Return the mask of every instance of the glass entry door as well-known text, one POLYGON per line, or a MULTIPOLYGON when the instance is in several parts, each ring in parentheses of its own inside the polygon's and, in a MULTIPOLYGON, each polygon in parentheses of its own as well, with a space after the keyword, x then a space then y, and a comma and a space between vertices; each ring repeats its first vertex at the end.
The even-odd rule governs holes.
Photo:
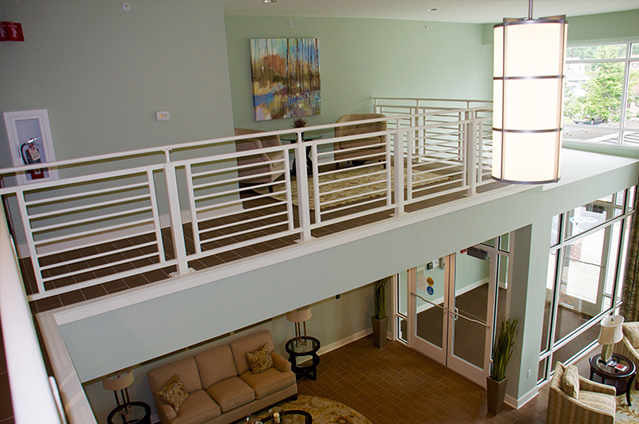
POLYGON ((428 264, 422 268, 414 268, 408 272, 409 302, 409 345, 435 360, 445 365, 483 387, 490 368, 490 347, 492 343, 492 330, 495 313, 496 273, 496 260, 494 250, 484 250, 480 247, 473 247, 459 253, 448 255, 443 259, 443 264, 428 264))

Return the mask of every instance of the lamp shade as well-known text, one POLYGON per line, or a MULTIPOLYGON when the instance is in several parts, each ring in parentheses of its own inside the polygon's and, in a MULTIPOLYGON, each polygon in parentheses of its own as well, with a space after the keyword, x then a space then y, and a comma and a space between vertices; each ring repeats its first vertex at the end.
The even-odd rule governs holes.
POLYGON ((121 374, 119 373, 114 376, 110 378, 107 378, 102 381, 104 388, 111 391, 116 391, 123 390, 127 388, 132 385, 134 381, 134 376, 131 370, 121 374))
POLYGON ((312 316, 310 305, 293 311, 287 313, 286 318, 288 321, 296 323, 308 321, 312 316))
POLYGON ((560 177, 560 166, 564 74, 567 28, 565 15, 538 19, 507 19, 494 27, 493 128, 493 158, 492 177, 500 182, 515 183, 545 183, 558 181, 560 177))
POLYGON ((602 345, 612 345, 622 340, 623 336, 622 325, 624 321, 623 317, 619 315, 612 315, 604 318, 601 322, 601 327, 600 334, 598 339, 598 343, 602 345))

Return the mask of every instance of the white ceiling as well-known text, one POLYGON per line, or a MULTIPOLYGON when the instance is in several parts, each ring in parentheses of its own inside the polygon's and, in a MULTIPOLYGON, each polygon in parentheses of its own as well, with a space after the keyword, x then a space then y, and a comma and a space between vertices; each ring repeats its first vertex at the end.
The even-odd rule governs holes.
MULTIPOLYGON (((521 18, 528 16, 528 0, 522 0, 278 0, 272 3, 264 3, 264 0, 224 0, 225 13, 229 15, 243 15, 327 17, 350 17, 473 23, 500 23, 504 17, 521 18), (426 10, 430 8, 438 10, 431 12, 426 10)), ((536 0, 533 4, 533 18, 558 15, 576 16, 639 9, 639 0, 536 0)))

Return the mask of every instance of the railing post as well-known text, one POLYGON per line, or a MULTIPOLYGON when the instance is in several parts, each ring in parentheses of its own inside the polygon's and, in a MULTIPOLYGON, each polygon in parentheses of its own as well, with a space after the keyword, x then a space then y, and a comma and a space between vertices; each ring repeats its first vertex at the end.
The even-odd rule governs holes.
POLYGON ((181 211, 179 201, 179 192, 178 190, 175 166, 170 161, 170 155, 168 149, 165 153, 166 160, 164 168, 169 206, 169 213, 174 251, 177 262, 177 274, 180 275, 188 273, 188 266, 185 242, 181 216, 181 211))
POLYGON ((476 120, 472 119, 467 125, 467 144, 468 169, 469 191, 469 196, 472 196, 476 194, 477 178, 477 161, 478 157, 477 152, 477 137, 476 120))
POLYGON ((397 128, 394 134, 394 156, 393 160, 395 179, 394 184, 395 206, 395 216, 399 216, 404 214, 404 146, 402 133, 399 127, 399 120, 397 120, 397 128))
MULTIPOLYGON (((310 209, 308 187, 307 172, 308 166, 306 152, 306 146, 304 145, 302 133, 297 134, 298 139, 295 148, 296 175, 298 194, 298 208, 301 231, 301 243, 306 242, 312 239, 311 232, 311 228, 310 209)), ((317 171, 317 164, 312 164, 312 172, 314 176, 317 171)))

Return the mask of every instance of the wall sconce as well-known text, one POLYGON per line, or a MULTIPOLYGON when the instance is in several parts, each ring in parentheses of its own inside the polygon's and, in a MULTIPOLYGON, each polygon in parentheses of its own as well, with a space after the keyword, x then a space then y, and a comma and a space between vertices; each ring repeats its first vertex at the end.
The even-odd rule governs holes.
POLYGON ((306 332, 306 321, 312 317, 311 308, 310 306, 307 306, 287 313, 286 318, 289 321, 295 323, 295 335, 296 345, 301 344, 302 340, 305 344, 307 335, 306 332), (301 330, 301 323, 303 323, 303 336, 301 330))
POLYGON ((499 182, 540 184, 559 181, 560 175, 560 159, 562 130, 564 71, 566 51, 567 23, 564 15, 532 20, 532 0, 529 0, 529 15, 527 19, 504 18, 503 23, 494 26, 493 143, 493 156, 492 177, 499 182))
POLYGON ((623 317, 619 315, 612 315, 604 318, 601 322, 600 334, 598 338, 598 342, 602 347, 602 352, 601 359, 605 364, 611 359, 614 344, 620 342, 623 338, 622 325, 624 321, 623 317))

